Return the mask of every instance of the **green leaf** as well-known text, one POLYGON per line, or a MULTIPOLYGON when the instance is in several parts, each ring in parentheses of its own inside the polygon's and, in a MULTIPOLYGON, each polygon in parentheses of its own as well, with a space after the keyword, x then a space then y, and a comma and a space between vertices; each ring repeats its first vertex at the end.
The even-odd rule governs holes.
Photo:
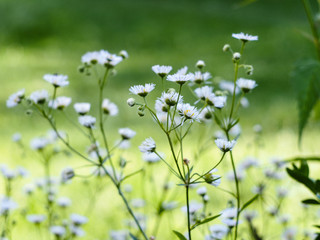
POLYGON ((173 230, 174 234, 181 240, 187 240, 187 239, 184 235, 177 231, 173 230))
POLYGON ((209 222, 219 217, 221 214, 220 214, 210 217, 207 218, 195 223, 196 224, 192 225, 191 230, 192 230, 201 225, 209 222))
POLYGON ((301 141, 302 135, 304 128, 306 125, 311 112, 315 105, 319 99, 320 95, 320 62, 316 60, 310 59, 300 61, 296 64, 294 69, 291 74, 291 79, 293 83, 294 88, 296 92, 298 101, 299 119, 299 124, 298 128, 299 132, 299 144, 301 141))
POLYGON ((132 240, 138 240, 137 236, 136 238, 132 233, 129 233, 130 236, 132 240))
POLYGON ((304 185, 315 194, 317 194, 317 190, 314 182, 298 170, 294 169, 292 170, 293 169, 286 168, 286 170, 290 177, 291 177, 297 181, 303 184, 304 185))
POLYGON ((259 194, 257 194, 253 197, 243 205, 239 212, 241 212, 256 200, 259 196, 259 194))
POLYGON ((302 203, 306 204, 319 205, 320 205, 320 202, 316 201, 318 200, 312 199, 305 199, 307 200, 303 200, 302 203))

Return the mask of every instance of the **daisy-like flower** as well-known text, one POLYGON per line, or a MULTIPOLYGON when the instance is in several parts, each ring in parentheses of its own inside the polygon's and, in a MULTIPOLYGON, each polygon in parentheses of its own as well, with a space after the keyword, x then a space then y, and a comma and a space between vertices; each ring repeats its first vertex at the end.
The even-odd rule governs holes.
POLYGON ((188 70, 188 68, 189 67, 185 66, 184 67, 178 70, 177 73, 178 74, 186 75, 188 70))
POLYGON ((207 107, 203 109, 200 113, 198 117, 201 122, 207 122, 211 120, 213 116, 214 109, 210 107, 207 107))
MULTIPOLYGON (((193 201, 191 202, 190 202, 189 206, 189 210, 190 214, 194 214, 196 211, 200 210, 203 206, 203 204, 198 202, 193 201)), ((183 206, 182 208, 181 206, 181 211, 186 213, 188 212, 187 210, 187 206, 183 206)))
POLYGON ((205 82, 209 79, 212 78, 211 74, 208 72, 203 73, 199 71, 198 71, 193 74, 193 78, 191 79, 192 81, 193 82, 197 84, 201 84, 205 82))
POLYGON ((182 85, 187 82, 192 80, 193 78, 193 74, 191 73, 185 74, 175 73, 177 74, 169 75, 168 74, 167 80, 173 82, 175 82, 181 85, 182 85))
POLYGON ((116 116, 118 113, 118 109, 117 105, 112 102, 108 99, 104 99, 102 103, 102 108, 105 114, 112 116, 116 116))
POLYGON ((293 227, 289 227, 287 228, 286 228, 282 234, 282 235, 281 239, 284 240, 292 240, 296 239, 297 231, 297 229, 293 227))
POLYGON ((48 92, 45 90, 38 90, 40 91, 36 91, 32 93, 31 94, 29 98, 30 98, 30 100, 36 104, 43 104, 48 100, 49 96, 48 92))
POLYGON ((82 237, 86 234, 84 230, 80 227, 76 226, 70 226, 70 231, 72 235, 73 236, 78 237, 82 237))
POLYGON ((206 66, 205 62, 202 60, 198 60, 196 64, 196 67, 200 69, 201 69, 206 66))
POLYGON ((87 217, 77 214, 74 213, 70 215, 70 219, 73 224, 73 225, 78 226, 82 225, 86 223, 87 223, 88 220, 87 217))
POLYGON ((157 113, 166 113, 168 112, 170 107, 164 102, 164 99, 160 98, 158 98, 155 102, 155 109, 157 113))
POLYGON ((198 98, 204 101, 206 101, 206 100, 211 98, 215 96, 213 93, 213 87, 205 86, 204 87, 198 88, 197 87, 194 91, 198 98))
POLYGON ((91 104, 89 103, 75 103, 74 106, 75 111, 80 115, 84 115, 88 113, 90 110, 91 104))
POLYGON ((236 143, 236 141, 234 140, 230 141, 223 139, 216 139, 215 142, 218 147, 221 151, 225 153, 232 150, 234 146, 236 143))
POLYGON ((0 215, 2 215, 6 214, 10 211, 16 209, 18 205, 16 205, 18 204, 9 198, 7 197, 2 197, 0 200, 0 215))
POLYGON ((48 106, 54 109, 62 110, 66 107, 70 105, 71 101, 72 101, 70 97, 60 96, 61 97, 57 97, 54 101, 49 101, 48 106))
POLYGON ((145 139, 139 147, 140 151, 143 153, 151 153, 155 152, 156 146, 156 144, 154 140, 150 137, 146 139, 145 139))
POLYGON ((217 224, 217 225, 210 226, 210 234, 211 232, 210 237, 212 237, 208 239, 213 240, 219 240, 224 239, 224 237, 228 234, 229 230, 228 226, 222 225, 217 224))
POLYGON ((61 197, 57 199, 57 202, 58 206, 62 207, 60 208, 65 208, 70 206, 72 204, 72 200, 71 202, 70 198, 66 197, 61 197))
POLYGON ((27 215, 27 220, 32 223, 36 224, 40 224, 42 222, 46 219, 46 216, 42 214, 29 214, 31 215, 27 215))
POLYGON ((249 79, 239 78, 236 83, 239 88, 245 93, 247 93, 251 91, 251 90, 257 86, 256 82, 253 80, 249 79))
POLYGON ((62 182, 66 182, 75 176, 75 172, 74 172, 73 168, 69 167, 67 167, 63 169, 61 175, 62 182))
POLYGON ((108 68, 112 68, 114 67, 123 60, 123 58, 114 54, 109 53, 109 52, 104 50, 100 50, 99 54, 100 54, 98 62, 99 62, 99 64, 103 65, 108 68))
POLYGON ((68 76, 66 75, 50 74, 45 74, 43 77, 44 80, 50 83, 55 87, 63 87, 69 85, 68 76))
POLYGON ((170 91, 168 92, 163 92, 160 99, 161 100, 165 103, 170 106, 175 106, 178 102, 178 96, 179 98, 179 102, 182 102, 183 96, 180 95, 180 98, 178 93, 174 91, 170 91))
POLYGON ((121 50, 119 53, 120 56, 124 59, 130 58, 129 57, 129 55, 127 51, 125 50, 121 50))
POLYGON ((234 33, 233 32, 232 37, 240 40, 244 42, 251 41, 256 41, 258 40, 258 36, 254 36, 247 34, 245 34, 241 32, 241 33, 236 34, 234 33))
POLYGON ((207 183, 212 185, 216 187, 220 185, 221 183, 221 176, 219 175, 213 174, 219 170, 215 169, 214 169, 209 172, 209 173, 204 176, 204 179, 207 183))
POLYGON ((201 196, 205 196, 207 192, 207 188, 204 186, 197 189, 197 194, 201 196))
POLYGON ((16 106, 21 102, 25 95, 25 89, 23 89, 9 96, 8 100, 6 102, 6 106, 9 108, 15 107, 16 106))
MULTIPOLYGON (((233 94, 234 88, 234 83, 230 81, 222 80, 221 82, 220 80, 219 87, 222 91, 223 90, 227 91, 232 94, 233 94)), ((240 91, 240 89, 236 86, 235 94, 237 95, 240 91)))
POLYGON ((121 136, 123 140, 128 140, 132 138, 136 135, 136 132, 132 130, 129 128, 120 128, 118 131, 121 136))
POLYGON ((31 140, 30 145, 31 149, 36 150, 41 150, 45 148, 49 143, 49 142, 46 138, 42 137, 37 137, 39 138, 35 138, 31 140))
POLYGON ((196 107, 189 105, 191 104, 185 103, 180 103, 179 105, 178 103, 177 109, 178 111, 180 116, 183 117, 188 120, 188 119, 192 121, 196 120, 197 121, 199 116, 199 112, 196 107))
POLYGON ((65 235, 66 231, 66 229, 62 226, 51 226, 50 228, 50 232, 56 236, 57 238, 58 236, 58 239, 65 235))
POLYGON ((142 97, 146 97, 153 89, 154 91, 155 85, 156 84, 148 83, 143 86, 144 85, 137 85, 130 87, 129 91, 134 94, 137 95, 141 96, 142 97))
POLYGON ((172 68, 171 66, 167 66, 161 65, 163 66, 158 65, 154 65, 153 67, 152 65, 152 71, 158 75, 162 78, 164 78, 167 74, 168 76, 169 72, 173 69, 172 68))
POLYGON ((156 153, 152 152, 151 153, 147 152, 148 153, 144 153, 142 157, 143 161, 147 162, 148 163, 154 163, 160 161, 160 158, 156 153))
POLYGON ((213 96, 215 97, 208 99, 213 103, 214 107, 215 107, 219 109, 223 108, 225 106, 227 99, 227 97, 225 96, 213 96))
POLYGON ((228 208, 222 211, 221 214, 221 221, 228 226, 231 227, 235 226, 236 224, 237 208, 232 207, 234 208, 228 208))
POLYGON ((84 126, 85 127, 89 128, 93 128, 96 122, 96 118, 88 115, 84 116, 79 116, 78 120, 80 124, 84 126))
POLYGON ((100 55, 98 51, 94 51, 92 52, 88 52, 84 54, 81 58, 81 62, 88 65, 95 64, 97 63, 100 57, 100 55))

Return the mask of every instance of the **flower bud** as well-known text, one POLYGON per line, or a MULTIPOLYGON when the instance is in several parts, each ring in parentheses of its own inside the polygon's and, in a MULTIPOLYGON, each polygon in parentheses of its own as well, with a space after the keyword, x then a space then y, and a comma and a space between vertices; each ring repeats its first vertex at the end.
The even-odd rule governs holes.
POLYGON ((138 115, 141 117, 142 117, 146 114, 142 111, 138 111, 138 115))
POLYGON ((230 45, 229 44, 225 44, 223 47, 223 51, 226 52, 230 50, 230 45))
POLYGON ((131 107, 133 107, 136 103, 134 98, 130 98, 127 100, 127 104, 131 107))
POLYGON ((126 50, 121 50, 119 54, 123 59, 125 59, 129 57, 129 56, 126 50))
POLYGON ((235 52, 233 55, 233 61, 239 61, 241 57, 241 54, 239 52, 235 52))
POLYGON ((204 67, 206 66, 204 61, 202 60, 198 60, 196 64, 196 67, 200 69, 200 70, 204 67))
POLYGON ((65 182, 71 179, 75 176, 74 170, 72 168, 68 167, 64 169, 61 174, 62 180, 64 182, 65 182))

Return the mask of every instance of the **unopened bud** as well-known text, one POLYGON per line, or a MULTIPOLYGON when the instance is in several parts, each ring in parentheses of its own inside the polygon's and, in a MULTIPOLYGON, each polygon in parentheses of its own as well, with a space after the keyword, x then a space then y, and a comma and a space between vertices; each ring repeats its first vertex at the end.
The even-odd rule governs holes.
POLYGON ((65 182, 71 179, 75 176, 74 170, 70 167, 68 167, 64 169, 61 174, 62 181, 65 182))
POLYGON ((146 114, 142 111, 138 111, 138 115, 141 117, 142 117, 146 114))
POLYGON ((129 56, 126 50, 121 50, 119 54, 123 59, 125 59, 129 57, 129 56))
POLYGON ((136 103, 134 98, 130 98, 127 100, 127 104, 131 107, 133 107, 136 103))
POLYGON ((242 55, 238 52, 235 52, 233 55, 233 60, 236 61, 240 60, 241 56, 242 55))
POLYGON ((190 161, 191 160, 189 160, 185 158, 184 160, 183 158, 183 161, 185 165, 189 165, 190 161))
POLYGON ((223 47, 223 51, 226 52, 230 50, 230 45, 229 44, 225 44, 223 47))
POLYGON ((85 71, 85 67, 83 66, 79 66, 78 69, 79 72, 82 73, 85 71))
POLYGON ((202 60, 198 60, 196 64, 196 67, 200 69, 201 69, 206 66, 204 61, 202 60))

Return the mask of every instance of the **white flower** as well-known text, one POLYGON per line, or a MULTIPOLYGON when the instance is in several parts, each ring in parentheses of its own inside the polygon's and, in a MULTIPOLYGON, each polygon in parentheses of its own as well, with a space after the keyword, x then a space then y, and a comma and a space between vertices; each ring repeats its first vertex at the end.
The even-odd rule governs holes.
POLYGON ((169 111, 169 107, 164 101, 162 98, 158 98, 155 102, 155 109, 157 113, 165 113, 165 114, 169 111))
POLYGON ((6 214, 10 211, 16 209, 18 205, 14 201, 7 197, 2 197, 0 200, 0 216, 6 214))
POLYGON ((118 131, 121 136, 123 140, 127 140, 133 138, 136 134, 137 133, 129 128, 120 128, 118 131))
POLYGON ((50 74, 45 74, 43 77, 44 80, 50 83, 55 87, 63 87, 69 85, 69 81, 67 81, 68 77, 67 75, 50 74))
POLYGON ((231 136, 236 137, 240 135, 242 130, 241 131, 241 127, 239 123, 235 125, 229 130, 229 133, 231 136))
POLYGON ((150 163, 154 163, 160 161, 160 158, 156 153, 152 152, 145 152, 142 157, 143 161, 150 163))
POLYGON ((280 198, 285 198, 288 194, 288 189, 283 187, 279 187, 276 189, 277 195, 277 197, 280 198))
POLYGON ((204 87, 198 88, 197 87, 194 91, 198 98, 205 101, 210 98, 212 98, 216 95, 213 92, 213 87, 205 86, 204 87))
POLYGON ((191 79, 194 83, 199 84, 200 84, 207 81, 208 79, 212 78, 211 74, 208 72, 203 73, 199 71, 198 71, 193 74, 193 78, 191 79))
POLYGON ((109 53, 109 52, 104 50, 100 50, 99 55, 100 55, 98 60, 99 64, 106 66, 111 68, 115 66, 123 60, 123 58, 114 54, 109 53))
POLYGON ((98 51, 93 51, 95 52, 88 52, 82 56, 81 60, 83 64, 84 63, 89 65, 92 64, 96 64, 98 61, 100 57, 100 55, 98 51))
POLYGON ((244 170, 248 169, 252 167, 256 167, 259 166, 259 163, 257 158, 253 157, 249 157, 251 156, 247 157, 246 157, 242 163, 240 163, 239 168, 243 170, 244 170))
POLYGON ((234 140, 230 141, 223 139, 216 139, 215 142, 219 149, 223 152, 227 152, 233 149, 233 148, 236 143, 236 141, 234 140))
POLYGON ((88 220, 87 217, 77 214, 74 213, 70 215, 70 219, 72 223, 76 226, 79 226, 84 224, 87 223, 88 220))
POLYGON ((218 108, 219 109, 223 108, 225 106, 227 99, 227 97, 225 96, 215 96, 211 99, 212 98, 208 99, 213 103, 214 107, 218 108))
POLYGON ((214 109, 210 107, 207 107, 203 109, 200 113, 198 117, 201 122, 207 122, 211 120, 213 116, 214 109))
POLYGON ((245 34, 241 32, 241 33, 236 34, 234 33, 233 32, 232 37, 236 38, 237 39, 244 41, 242 42, 252 41, 256 41, 258 40, 258 36, 254 36, 247 34, 245 34))
POLYGON ((233 207, 234 208, 228 208, 222 211, 221 214, 221 221, 228 226, 231 227, 235 226, 236 224, 237 208, 233 207))
POLYGON ((46 219, 46 216, 41 214, 29 214, 31 215, 27 215, 27 220, 32 223, 36 224, 40 224, 42 222, 46 219))
POLYGON ((72 203, 73 202, 69 199, 71 198, 65 197, 61 197, 57 199, 57 203, 60 207, 64 208, 69 207, 72 203))
POLYGON ((169 74, 169 73, 172 69, 172 67, 171 66, 167 66, 161 65, 163 66, 158 65, 154 65, 153 67, 152 65, 152 71, 158 75, 162 78, 169 74))
POLYGON ((145 200, 144 199, 136 198, 137 199, 132 199, 131 202, 132 207, 137 208, 141 208, 145 206, 146 204, 145 200))
POLYGON ((216 187, 220 185, 221 183, 221 176, 219 175, 213 174, 219 170, 215 169, 214 169, 209 172, 209 173, 204 176, 204 179, 207 183, 212 185, 216 187))
POLYGON ((207 192, 207 188, 204 186, 197 189, 197 194, 201 196, 207 195, 206 194, 207 192))
POLYGON ((205 62, 202 60, 198 60, 196 64, 196 67, 200 69, 201 69, 206 66, 205 62))
POLYGON ((160 99, 158 99, 170 106, 175 106, 178 102, 178 96, 179 98, 179 102, 182 102, 183 96, 179 95, 177 92, 173 91, 168 91, 170 92, 163 92, 160 99))
POLYGON ((248 99, 244 97, 243 96, 240 100, 240 103, 242 107, 247 108, 249 107, 250 103, 248 99))
POLYGON ((66 230, 64 227, 60 226, 51 226, 50 228, 50 232, 56 236, 58 237, 62 237, 64 234, 65 236, 66 230))
POLYGON ((46 146, 50 143, 49 142, 46 138, 42 137, 38 137, 40 138, 35 138, 31 140, 30 145, 31 149, 36 150, 41 150, 46 146))
POLYGON ((210 229, 209 227, 211 234, 210 233, 211 239, 216 240, 220 240, 224 239, 224 237, 228 234, 229 230, 229 228, 227 226, 223 225, 217 225, 219 224, 211 226, 210 225, 210 229))
MULTIPOLYGON (((194 201, 191 201, 189 205, 189 210, 190 214, 194 214, 197 211, 203 207, 203 205, 204 204, 200 203, 194 201)), ((181 208, 182 212, 188 213, 187 212, 187 206, 184 206, 181 208)))
POLYGON ((57 97, 54 101, 50 100, 48 106, 54 109, 57 109, 62 110, 69 105, 70 105, 71 101, 72 101, 70 97, 60 96, 61 97, 57 97))
POLYGON ((119 53, 120 56, 124 59, 130 58, 129 57, 129 55, 127 51, 125 50, 121 50, 119 53))
POLYGON ((74 172, 73 168, 69 167, 67 167, 63 169, 61 173, 61 176, 62 182, 66 182, 75 176, 75 172, 74 172))
POLYGON ((291 228, 286 228, 282 234, 282 239, 285 240, 292 240, 296 239, 297 229, 293 227, 289 227, 291 228))
POLYGON ((87 114, 90 110, 91 104, 89 103, 76 103, 75 102, 74 107, 75 110, 78 114, 83 115, 87 114))
POLYGON ((177 105, 177 109, 179 113, 180 116, 183 117, 188 120, 189 118, 191 121, 196 120, 197 122, 199 114, 199 113, 196 107, 189 105, 191 104, 185 103, 181 103, 177 105))
POLYGON ((85 127, 89 128, 93 128, 96 122, 96 118, 88 115, 84 115, 86 116, 79 116, 78 120, 80 124, 84 126, 85 127))
MULTIPOLYGON (((233 94, 234 88, 235 87, 233 82, 224 80, 222 80, 221 82, 220 80, 219 87, 222 91, 223 90, 230 92, 232 94, 233 94)), ((240 89, 236 86, 235 94, 238 94, 240 91, 240 89)))
POLYGON ((176 201, 172 201, 170 202, 164 202, 162 203, 162 207, 163 209, 168 211, 171 210, 172 210, 178 207, 178 203, 176 201))
POLYGON ((143 86, 144 85, 137 85, 130 87, 129 91, 134 94, 137 95, 141 96, 142 97, 146 97, 153 89, 154 91, 155 85, 156 84, 148 83, 143 86))
POLYGON ((112 116, 116 116, 118 113, 118 109, 117 105, 113 103, 108 99, 104 99, 102 105, 102 109, 103 109, 105 114, 112 116))
POLYGON ((185 75, 187 74, 188 68, 189 67, 185 66, 184 67, 178 70, 176 74, 180 74, 185 75))
POLYGON ((241 88, 244 93, 248 93, 249 92, 258 85, 256 83, 254 80, 249 79, 239 78, 236 83, 239 88, 241 88))
POLYGON ((16 132, 18 133, 13 134, 12 137, 12 141, 15 142, 19 142, 20 141, 22 137, 20 133, 16 132))
POLYGON ((154 140, 150 137, 146 139, 145 139, 139 147, 140 151, 143 153, 150 153, 154 152, 156 148, 156 144, 154 140))
POLYGON ((29 98, 30 98, 30 100, 36 104, 42 104, 46 102, 48 100, 49 96, 48 92, 45 90, 38 90, 40 91, 36 91, 32 93, 31 94, 29 98))
POLYGON ((167 80, 173 82, 175 82, 181 85, 193 79, 193 74, 189 73, 190 74, 185 74, 175 73, 177 74, 169 75, 168 74, 167 80))
POLYGON ((116 231, 111 231, 110 234, 111 240, 127 240, 129 236, 128 231, 126 230, 120 230, 116 231))
POLYGON ((70 230, 71 234, 77 237, 83 237, 85 235, 85 231, 81 228, 77 226, 70 226, 70 230))
POLYGON ((25 89, 23 89, 9 96, 8 100, 6 102, 6 106, 9 108, 15 107, 16 106, 21 102, 24 97, 25 93, 25 89))

